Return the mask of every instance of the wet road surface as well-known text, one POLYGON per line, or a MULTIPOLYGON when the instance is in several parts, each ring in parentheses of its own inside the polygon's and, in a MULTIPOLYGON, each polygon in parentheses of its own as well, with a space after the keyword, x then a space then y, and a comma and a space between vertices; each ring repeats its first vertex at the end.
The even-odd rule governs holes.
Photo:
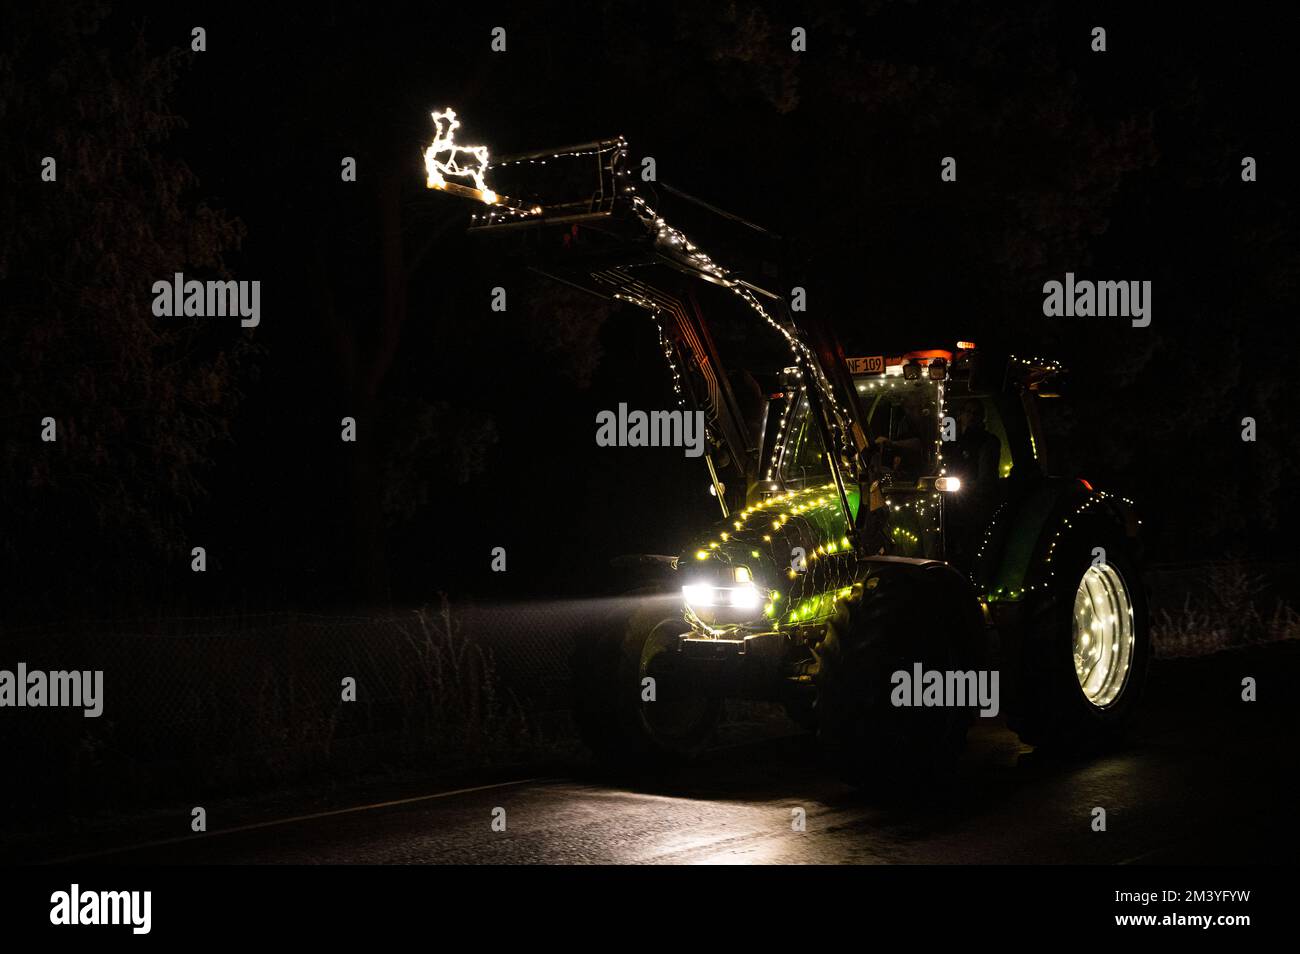
POLYGON ((960 785, 946 797, 900 809, 872 805, 819 764, 810 736, 794 735, 714 750, 701 764, 656 779, 631 782, 573 766, 561 777, 508 780, 500 784, 390 794, 317 815, 281 811, 245 830, 221 832, 217 812, 204 836, 131 847, 85 860, 112 864, 311 863, 673 863, 696 864, 803 863, 1186 863, 1293 862, 1298 844, 1294 792, 1300 698, 1300 644, 1290 643, 1153 666, 1142 721, 1124 749, 1079 760, 1044 759, 1023 746, 999 721, 976 725, 962 763, 960 785), (1260 702, 1241 702, 1241 679, 1257 678, 1260 702), (1106 809, 1107 831, 1092 831, 1093 808, 1106 809), (796 809, 805 813, 805 831, 794 831, 796 809))

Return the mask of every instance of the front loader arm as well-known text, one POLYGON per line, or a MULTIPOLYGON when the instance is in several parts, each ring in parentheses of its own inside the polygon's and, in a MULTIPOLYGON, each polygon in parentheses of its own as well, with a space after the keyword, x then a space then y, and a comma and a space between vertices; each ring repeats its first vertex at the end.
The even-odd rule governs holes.
MULTIPOLYGON (((749 320, 783 336, 794 364, 801 368, 821 427, 846 517, 852 525, 844 483, 846 466, 855 479, 859 453, 868 443, 860 425, 855 393, 844 366, 842 353, 825 326, 816 325, 811 349, 792 320, 782 295, 765 287, 779 272, 781 237, 663 183, 634 183, 628 171, 628 146, 622 136, 493 159, 485 165, 486 190, 457 190, 459 194, 485 203, 472 217, 471 232, 502 243, 533 271, 593 294, 634 304, 653 317, 677 397, 685 409, 703 411, 710 446, 731 460, 745 480, 730 494, 733 505, 743 505, 744 490, 759 479, 763 422, 745 418, 695 290, 709 285, 728 290, 749 320), (711 253, 696 245, 683 229, 709 236, 711 253)), ((724 515, 728 507, 710 452, 708 462, 724 515)))

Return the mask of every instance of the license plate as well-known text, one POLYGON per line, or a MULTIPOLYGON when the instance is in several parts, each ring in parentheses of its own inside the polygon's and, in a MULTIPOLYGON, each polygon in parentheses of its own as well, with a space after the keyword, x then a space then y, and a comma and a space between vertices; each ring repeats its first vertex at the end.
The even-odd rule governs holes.
POLYGON ((851 357, 846 359, 850 375, 885 374, 885 361, 883 356, 868 356, 864 357, 851 357))

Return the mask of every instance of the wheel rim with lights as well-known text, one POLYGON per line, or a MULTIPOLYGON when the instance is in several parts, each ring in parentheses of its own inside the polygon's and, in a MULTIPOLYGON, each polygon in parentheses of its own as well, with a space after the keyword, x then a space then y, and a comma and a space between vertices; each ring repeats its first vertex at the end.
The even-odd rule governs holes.
POLYGON ((1113 565, 1092 565, 1082 576, 1074 598, 1072 630, 1072 647, 1075 670, 1082 692, 1090 704, 1099 708, 1112 704, 1121 694, 1127 682, 1134 651, 1135 632, 1132 603, 1124 579, 1113 565))

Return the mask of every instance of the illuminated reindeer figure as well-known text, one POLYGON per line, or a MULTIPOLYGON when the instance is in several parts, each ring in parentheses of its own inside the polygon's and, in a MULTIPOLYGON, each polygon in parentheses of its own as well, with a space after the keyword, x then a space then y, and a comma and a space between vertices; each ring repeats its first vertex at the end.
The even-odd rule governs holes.
POLYGON ((447 189, 448 184, 443 176, 471 177, 483 201, 492 204, 497 200, 497 194, 487 187, 484 177, 488 163, 488 147, 479 145, 465 146, 454 144, 454 134, 460 124, 453 109, 449 108, 441 112, 432 113, 436 131, 435 138, 424 154, 427 176, 427 188, 447 189), (461 156, 470 157, 465 166, 461 165, 461 156), (438 158, 445 153, 446 159, 438 158))

